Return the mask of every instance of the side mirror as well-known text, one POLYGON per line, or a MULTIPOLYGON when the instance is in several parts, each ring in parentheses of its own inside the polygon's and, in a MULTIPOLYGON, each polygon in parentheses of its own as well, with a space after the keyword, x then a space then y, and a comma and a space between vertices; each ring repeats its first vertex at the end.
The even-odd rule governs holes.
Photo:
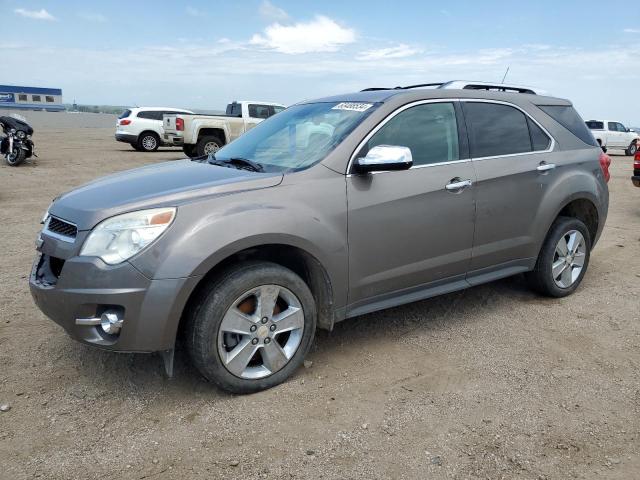
POLYGON ((409 148, 400 146, 381 145, 371 148, 366 156, 355 159, 355 170, 360 173, 365 173, 377 171, 405 170, 410 168, 413 164, 411 151, 409 148))

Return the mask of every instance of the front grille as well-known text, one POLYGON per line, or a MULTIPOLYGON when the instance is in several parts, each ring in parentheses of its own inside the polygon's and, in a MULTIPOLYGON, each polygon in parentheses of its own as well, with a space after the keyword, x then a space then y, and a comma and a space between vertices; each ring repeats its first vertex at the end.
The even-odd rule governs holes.
POLYGON ((49 220, 47 227, 47 230, 56 234, 72 238, 75 238, 77 234, 77 227, 72 224, 52 216, 49 220))

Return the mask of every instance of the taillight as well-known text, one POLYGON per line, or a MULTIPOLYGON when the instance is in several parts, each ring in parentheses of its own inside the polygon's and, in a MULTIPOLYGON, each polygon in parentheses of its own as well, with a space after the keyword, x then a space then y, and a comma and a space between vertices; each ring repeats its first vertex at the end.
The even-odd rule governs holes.
POLYGON ((184 129, 184 120, 181 118, 177 117, 176 120, 176 130, 179 131, 183 131, 184 129))
POLYGON ((637 151, 634 157, 634 169, 640 169, 640 150, 638 151, 637 151))
POLYGON ((131 124, 131 120, 129 119, 124 119, 120 120, 119 124, 122 125, 127 125, 131 124))
POLYGON ((600 165, 604 175, 605 180, 607 183, 610 179, 609 167, 611 163, 611 159, 608 155, 601 151, 599 159, 600 165))

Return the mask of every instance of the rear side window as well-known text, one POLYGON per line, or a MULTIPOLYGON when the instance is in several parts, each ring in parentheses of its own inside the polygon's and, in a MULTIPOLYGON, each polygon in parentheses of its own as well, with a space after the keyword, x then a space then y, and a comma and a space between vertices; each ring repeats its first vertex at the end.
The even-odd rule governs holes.
POLYGON ((273 111, 273 114, 275 114, 279 113, 284 110, 285 110, 285 107, 279 106, 274 106, 272 107, 273 111))
POLYGON ((164 112, 160 111, 142 111, 137 114, 138 119, 139 118, 155 120, 162 120, 162 117, 164 112))
POLYGON ((241 117, 242 113, 241 104, 234 102, 235 103, 228 104, 226 110, 226 115, 241 117))
POLYGON ((131 110, 127 109, 122 112, 118 118, 119 119, 127 118, 131 114, 131 110))
POLYGON ((551 106, 539 105, 539 108, 550 116, 560 124, 585 143, 594 146, 599 146, 592 134, 576 111, 572 106, 559 106, 555 105, 551 106))
POLYGON ((252 118, 258 118, 265 119, 270 116, 269 106, 263 105, 250 104, 248 107, 249 115, 252 118))
POLYGON ((528 152, 532 151, 532 145, 527 118, 524 113, 517 109, 508 105, 479 102, 463 102, 464 110, 470 132, 471 153, 474 158, 490 157, 528 152))
POLYGON ((589 121, 585 122, 588 128, 594 130, 603 130, 604 128, 604 122, 596 121, 589 121))
POLYGON ((458 131, 454 106, 450 103, 430 103, 409 108, 401 112, 390 120, 368 141, 364 152, 361 151, 359 156, 364 156, 370 148, 380 145, 407 146, 411 151, 414 165, 422 165, 459 160, 459 154, 458 131))

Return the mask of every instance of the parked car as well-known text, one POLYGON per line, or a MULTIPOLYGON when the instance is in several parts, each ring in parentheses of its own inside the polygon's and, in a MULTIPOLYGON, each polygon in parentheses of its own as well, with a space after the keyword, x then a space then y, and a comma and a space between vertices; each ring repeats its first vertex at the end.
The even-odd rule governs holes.
POLYGON ((284 105, 269 102, 237 101, 227 105, 225 115, 177 114, 168 114, 164 116, 165 142, 170 142, 176 145, 182 145, 184 153, 191 157, 206 155, 215 152, 253 127, 263 120, 285 109, 284 105))
POLYGON ((136 150, 149 152, 156 151, 159 146, 175 146, 172 142, 164 139, 163 120, 163 115, 170 113, 194 113, 188 110, 168 108, 164 107, 136 107, 124 111, 118 118, 116 125, 116 130, 115 137, 117 141, 128 143, 136 150))
POLYGON ((38 251, 29 282, 37 306, 78 341, 112 351, 162 352, 170 373, 176 338, 180 335, 195 366, 205 377, 228 391, 244 393, 265 389, 284 381, 298 368, 311 345, 317 327, 327 329, 348 318, 488 282, 523 272, 536 292, 559 298, 575 292, 586 273, 591 252, 603 229, 608 212, 607 159, 569 100, 524 93, 445 88, 430 89, 379 89, 302 102, 268 119, 205 159, 166 162, 112 175, 57 197, 51 205, 36 243, 38 251))
POLYGON ((607 149, 611 148, 616 149, 621 149, 625 150, 625 154, 632 156, 638 151, 638 146, 640 143, 640 137, 638 133, 632 129, 626 128, 622 123, 608 120, 590 120, 585 123, 591 131, 597 141, 603 148, 607 149))
POLYGON ((633 171, 632 182, 636 187, 640 187, 640 151, 637 151, 634 157, 633 171))

